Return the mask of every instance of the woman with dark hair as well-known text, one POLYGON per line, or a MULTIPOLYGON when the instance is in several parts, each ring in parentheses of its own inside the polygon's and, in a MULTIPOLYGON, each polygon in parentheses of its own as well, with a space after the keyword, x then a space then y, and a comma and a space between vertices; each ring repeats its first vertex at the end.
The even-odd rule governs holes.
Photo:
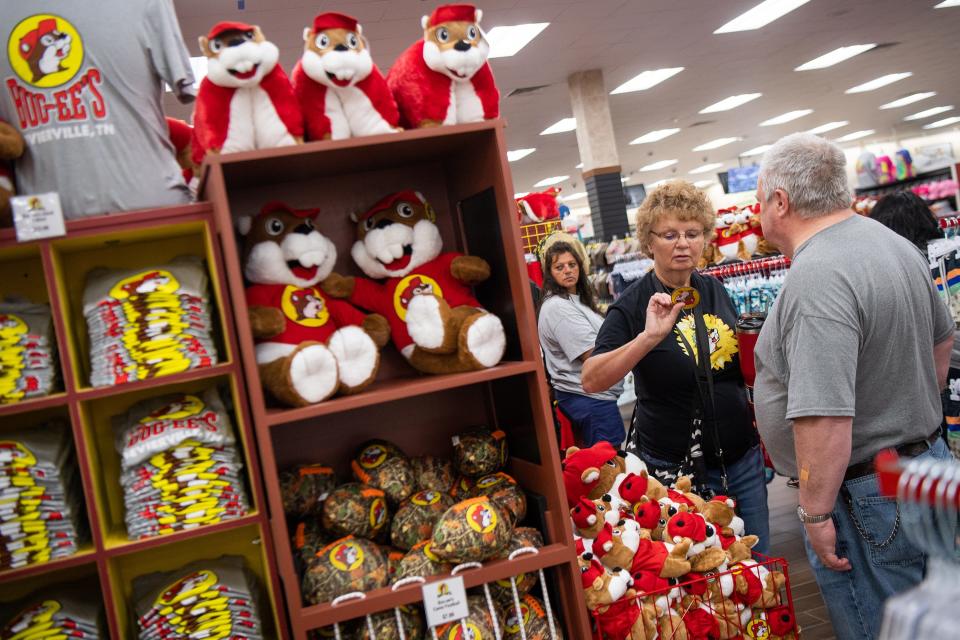
POLYGON ((599 441, 607 441, 618 449, 625 438, 624 424, 616 401, 622 390, 622 381, 602 393, 586 394, 581 384, 582 365, 592 352, 597 334, 604 320, 599 313, 587 278, 586 253, 581 243, 567 234, 554 234, 545 244, 542 257, 544 277, 538 323, 539 336, 547 369, 558 405, 580 431, 585 446, 590 446, 599 441))
POLYGON ((942 238, 943 234, 935 217, 926 202, 916 194, 908 191, 902 191, 887 195, 878 202, 870 213, 870 217, 887 227, 916 245, 925 255, 927 251, 927 243, 932 240, 942 238))

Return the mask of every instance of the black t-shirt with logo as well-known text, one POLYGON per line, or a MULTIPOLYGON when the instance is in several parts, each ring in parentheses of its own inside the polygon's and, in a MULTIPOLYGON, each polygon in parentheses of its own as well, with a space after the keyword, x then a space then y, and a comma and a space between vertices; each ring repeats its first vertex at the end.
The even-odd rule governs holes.
MULTIPOLYGON (((636 423, 636 445, 654 457, 678 463, 682 461, 689 449, 692 418, 700 402, 696 374, 696 360, 687 350, 696 348, 694 314, 692 310, 682 312, 673 331, 633 367, 637 398, 636 423), (686 338, 686 344, 681 338, 681 331, 686 338)), ((716 279, 693 274, 691 284, 700 294, 699 308, 702 312, 711 348, 711 362, 718 433, 726 464, 739 460, 758 440, 750 417, 738 354, 739 350, 735 332, 736 312, 722 284, 716 279)), ((662 287, 652 271, 631 285, 609 309, 597 337, 593 355, 610 352, 627 343, 644 330, 648 300, 662 287)), ((703 443, 708 466, 718 466, 712 426, 713 407, 705 396, 703 443)))

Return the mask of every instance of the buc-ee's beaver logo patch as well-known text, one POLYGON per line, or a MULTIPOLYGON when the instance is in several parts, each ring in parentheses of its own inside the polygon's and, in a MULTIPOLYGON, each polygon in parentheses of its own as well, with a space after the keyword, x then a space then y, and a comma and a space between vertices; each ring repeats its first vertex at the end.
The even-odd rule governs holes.
POLYGON ((405 321, 408 306, 413 297, 417 295, 433 295, 439 298, 443 298, 442 290, 436 280, 421 274, 410 274, 402 280, 395 290, 394 297, 394 308, 397 315, 402 321, 405 321))
POLYGON ((14 71, 24 82, 39 88, 48 88, 60 86, 72 80, 82 66, 84 55, 84 49, 81 37, 75 27, 69 22, 61 17, 49 14, 37 14, 21 21, 10 33, 7 52, 9 61, 14 71))
POLYGON ((320 293, 314 287, 304 288, 290 285, 285 288, 282 297, 281 306, 286 317, 298 324, 309 327, 319 327, 327 323, 329 319, 329 311, 320 293))

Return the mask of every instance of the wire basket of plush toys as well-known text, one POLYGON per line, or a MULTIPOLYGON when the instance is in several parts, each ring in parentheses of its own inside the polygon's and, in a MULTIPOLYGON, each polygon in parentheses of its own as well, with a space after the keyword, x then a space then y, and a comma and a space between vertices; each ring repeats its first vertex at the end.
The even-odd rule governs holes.
POLYGON ((593 616, 597 640, 723 640, 748 638, 791 639, 798 637, 786 561, 752 552, 759 538, 744 531, 744 521, 737 515, 735 499, 719 495, 707 500, 691 491, 691 478, 682 476, 669 488, 647 473, 644 463, 635 455, 617 450, 604 441, 587 449, 568 448, 563 461, 563 475, 571 515, 586 606, 593 616))

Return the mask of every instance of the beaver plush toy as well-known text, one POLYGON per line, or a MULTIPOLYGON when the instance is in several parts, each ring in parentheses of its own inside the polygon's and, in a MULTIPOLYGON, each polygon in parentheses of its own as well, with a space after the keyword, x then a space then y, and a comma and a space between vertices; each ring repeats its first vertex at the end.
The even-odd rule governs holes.
POLYGON ((354 261, 370 279, 331 275, 323 284, 324 290, 332 296, 345 298, 362 308, 385 315, 389 320, 393 342, 414 368, 425 373, 454 373, 492 367, 500 361, 505 349, 505 333, 500 319, 483 309, 469 288, 489 278, 490 268, 484 259, 455 252, 442 252, 442 241, 433 209, 421 193, 409 190, 392 194, 382 199, 361 216, 356 217, 357 239, 351 252, 354 261))
POLYGON ((373 380, 378 370, 380 359, 379 349, 388 339, 388 327, 385 317, 374 314, 366 316, 345 301, 330 299, 315 286, 330 273, 336 259, 336 250, 332 242, 316 230, 313 220, 317 210, 295 210, 280 201, 266 204, 255 218, 241 218, 239 226, 244 237, 244 274, 251 284, 246 291, 251 327, 257 343, 256 352, 262 383, 277 400, 290 406, 301 406, 322 401, 337 392, 348 393, 359 391, 373 380))
POLYGON ((483 12, 468 4, 455 4, 437 7, 430 16, 423 16, 421 22, 425 35, 402 53, 388 73, 387 82, 399 107, 402 125, 407 129, 478 121, 497 118, 499 114, 499 93, 487 60, 490 47, 479 25, 483 12))

